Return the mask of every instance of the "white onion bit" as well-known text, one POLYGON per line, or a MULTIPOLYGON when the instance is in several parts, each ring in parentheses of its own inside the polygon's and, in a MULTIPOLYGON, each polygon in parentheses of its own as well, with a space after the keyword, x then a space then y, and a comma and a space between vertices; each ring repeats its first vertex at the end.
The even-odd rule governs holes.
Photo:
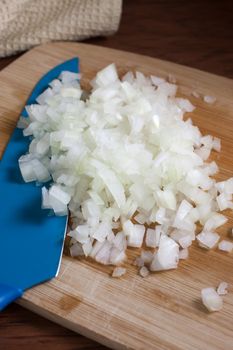
POLYGON ((133 265, 140 267, 144 266, 144 262, 141 256, 137 257, 133 263, 133 265))
POLYGON ((160 241, 159 247, 157 252, 154 255, 154 257, 151 263, 150 268, 151 271, 158 271, 172 269, 177 268, 178 263, 179 259, 179 247, 177 243, 172 239, 166 236, 167 235, 162 235, 160 241))
POLYGON ((176 84, 177 82, 177 81, 174 75, 173 74, 169 74, 168 77, 168 82, 172 84, 176 84))
POLYGON ((217 233, 213 232, 208 232, 202 231, 201 233, 197 235, 197 240, 199 244, 202 248, 210 249, 214 247, 217 243, 220 237, 217 233))
POLYGON ((118 278, 122 276, 126 273, 126 268, 121 267, 118 267, 114 268, 114 269, 112 273, 112 277, 118 278))
POLYGON ((149 274, 149 269, 148 271, 147 267, 144 266, 140 268, 139 272, 140 276, 144 278, 148 276, 149 274))
POLYGON ((153 252, 149 251, 144 251, 144 250, 142 251, 140 256, 142 260, 145 263, 143 264, 147 264, 151 263, 151 260, 152 262, 154 256, 153 252))
POLYGON ((223 251, 230 252, 228 253, 232 252, 233 248, 233 243, 229 241, 225 240, 222 240, 218 245, 218 249, 223 251))
POLYGON ((196 98, 200 98, 200 94, 196 91, 192 91, 192 96, 194 96, 196 98))
POLYGON ((218 287, 217 289, 217 293, 220 295, 225 295, 229 292, 227 290, 228 288, 228 283, 224 282, 221 282, 218 287))
POLYGON ((223 303, 222 299, 218 294, 214 288, 210 287, 211 288, 206 288, 202 289, 201 293, 202 301, 205 306, 210 312, 222 310, 223 303))
POLYGON ((205 102, 209 104, 213 104, 216 100, 217 99, 213 96, 205 95, 203 99, 204 99, 205 102))
POLYGON ((184 260, 188 258, 189 254, 188 248, 183 248, 185 249, 181 249, 179 252, 179 258, 180 260, 184 260))

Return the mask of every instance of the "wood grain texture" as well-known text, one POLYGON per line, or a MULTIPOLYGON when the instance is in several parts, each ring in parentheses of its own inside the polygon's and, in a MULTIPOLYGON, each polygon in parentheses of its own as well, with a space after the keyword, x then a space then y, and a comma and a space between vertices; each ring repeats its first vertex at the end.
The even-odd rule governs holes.
MULTIPOLYGON (((106 38, 97 38, 86 41, 97 45, 130 51, 176 62, 228 77, 233 79, 233 32, 232 28, 233 18, 233 2, 229 0, 214 1, 210 0, 198 0, 194 1, 188 0, 124 0, 123 7, 123 14, 119 30, 114 36, 106 38)), ((45 320, 41 317, 17 305, 12 305, 0 315, 0 349, 15 350, 21 347, 25 350, 40 349, 46 343, 46 349, 97 349, 101 346, 92 341, 60 327, 54 323, 45 320)), ((0 69, 17 59, 19 55, 0 60, 0 69)))
MULTIPOLYGON (((233 286, 232 263, 232 255, 214 251, 207 252, 195 246, 191 248, 190 260, 181 262, 178 270, 154 274, 145 279, 137 275, 136 268, 129 264, 127 275, 119 280, 110 278, 112 267, 104 267, 90 261, 79 261, 64 256, 59 277, 50 282, 36 287, 26 292, 20 304, 62 325, 115 349, 172 349, 176 350, 207 349, 233 349, 232 339, 233 335, 232 317, 233 313, 233 294, 229 293, 224 299, 224 309, 219 313, 207 314, 200 301, 200 289, 207 286, 217 286, 223 279, 233 286), (208 334, 208 343, 205 342, 208 334)), ((221 170, 218 178, 223 179, 233 174, 232 152, 233 148, 233 81, 228 79, 148 57, 82 44, 57 43, 45 45, 32 50, 3 70, 0 74, 1 85, 0 90, 0 128, 2 132, 1 151, 14 127, 20 111, 35 82, 49 69, 66 59, 79 55, 81 62, 81 69, 83 76, 82 84, 86 86, 97 70, 112 62, 116 62, 120 72, 137 69, 147 74, 155 74, 165 77, 170 73, 176 76, 179 86, 179 94, 189 97, 197 107, 192 116, 194 123, 198 125, 203 132, 218 136, 223 140, 223 148, 221 154, 216 156, 221 170), (193 90, 206 94, 217 96, 217 102, 212 106, 190 96, 193 90)), ((232 212, 225 212, 229 217, 229 223, 219 231, 223 236, 227 236, 227 230, 233 226, 232 212)), ((137 251, 131 248, 129 263, 131 263, 137 251)))

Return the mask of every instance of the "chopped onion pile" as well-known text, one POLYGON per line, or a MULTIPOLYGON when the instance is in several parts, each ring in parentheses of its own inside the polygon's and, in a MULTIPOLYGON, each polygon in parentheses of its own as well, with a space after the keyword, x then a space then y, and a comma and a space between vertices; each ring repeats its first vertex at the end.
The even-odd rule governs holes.
MULTIPOLYGON (((72 221, 72 227, 68 234, 71 238, 71 256, 88 256, 103 264, 119 265, 125 260, 127 247, 140 248, 144 243, 152 251, 139 257, 136 264, 140 267, 140 274, 146 277, 147 271, 143 268, 146 263, 151 271, 157 271, 177 268, 179 260, 188 258, 188 249, 196 237, 196 225, 200 223, 204 230, 197 235, 199 245, 210 250, 218 243, 219 235, 214 231, 228 219, 217 211, 233 207, 232 197, 233 191, 233 178, 217 183, 212 176, 217 173, 218 167, 216 162, 206 162, 212 150, 219 152, 221 147, 219 139, 210 135, 202 136, 200 131, 192 122, 190 118, 184 118, 187 112, 192 112, 195 108, 187 99, 176 97, 177 86, 155 76, 145 77, 141 72, 129 72, 120 80, 115 65, 111 64, 97 74, 92 83, 92 89, 89 95, 80 88, 79 75, 64 71, 61 76, 50 83, 50 87, 37 98, 38 103, 26 107, 29 118, 20 118, 19 127, 24 128, 23 134, 32 138, 28 153, 19 159, 19 166, 25 182, 35 181, 42 183, 50 182, 48 188, 42 187, 42 207, 53 210, 56 215, 66 215, 69 211, 72 221)), ((215 297, 212 291, 203 293, 206 304, 215 297)), ((115 274, 119 274, 121 270, 115 270, 115 274)), ((217 308, 221 305, 217 299, 217 308)))

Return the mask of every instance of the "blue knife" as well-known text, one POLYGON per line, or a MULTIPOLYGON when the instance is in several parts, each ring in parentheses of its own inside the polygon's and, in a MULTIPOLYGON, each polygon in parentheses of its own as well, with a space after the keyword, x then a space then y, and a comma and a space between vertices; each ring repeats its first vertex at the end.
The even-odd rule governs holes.
MULTIPOLYGON (((35 183, 24 183, 18 165, 18 160, 21 155, 27 153, 30 141, 29 138, 23 136, 22 130, 16 128, 13 133, 3 155, 0 165, 0 195, 2 202, 0 210, 0 310, 21 296, 25 290, 33 286, 53 278, 58 274, 60 265, 67 222, 67 216, 49 216, 49 211, 41 208, 41 187, 36 186, 35 183)), ((79 70, 79 62, 78 58, 74 58, 55 67, 42 77, 33 90, 25 105, 36 103, 37 96, 43 92, 51 81, 59 76, 62 71, 69 71, 77 73, 79 70)), ((27 117, 27 113, 24 108, 22 115, 27 117)))

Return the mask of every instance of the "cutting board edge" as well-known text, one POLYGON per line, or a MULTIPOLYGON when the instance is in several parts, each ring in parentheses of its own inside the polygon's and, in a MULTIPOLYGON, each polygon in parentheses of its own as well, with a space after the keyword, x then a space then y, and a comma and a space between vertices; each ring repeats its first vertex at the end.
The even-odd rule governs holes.
MULTIPOLYGON (((219 78, 217 79, 222 79, 229 83, 233 85, 233 79, 220 75, 219 75, 206 71, 186 65, 181 64, 171 61, 162 59, 152 56, 145 55, 130 51, 125 50, 121 50, 90 44, 79 42, 73 42, 60 41, 56 42, 47 43, 36 46, 28 51, 24 53, 18 58, 0 71, 0 76, 3 71, 6 71, 19 63, 22 59, 23 60, 32 53, 47 50, 47 51, 51 49, 51 53, 53 56, 54 48, 57 47, 62 47, 66 46, 69 48, 71 46, 79 48, 80 47, 85 49, 86 47, 88 50, 91 48, 98 51, 102 49, 106 50, 110 53, 117 53, 122 52, 123 54, 127 54, 132 57, 140 57, 146 60, 151 61, 157 62, 162 65, 169 66, 171 65, 179 69, 185 69, 186 71, 195 72, 199 74, 205 74, 209 78, 214 79, 219 78)), ((171 70, 167 73, 172 73, 171 70)), ((78 51, 77 56, 78 58, 78 51)))
MULTIPOLYGON (((73 322, 54 313, 50 312, 44 308, 32 303, 27 297, 23 296, 16 301, 17 304, 55 323, 72 331, 88 338, 114 350, 135 350, 131 346, 125 345, 113 339, 109 339, 102 334, 99 334, 93 331, 94 330, 87 329, 81 325, 73 322)), ((157 349, 153 348, 155 350, 161 350, 157 349)))
POLYGON ((184 68, 188 70, 195 71, 198 73, 204 73, 208 75, 209 77, 216 78, 216 77, 221 78, 229 82, 233 85, 233 79, 231 79, 227 77, 202 70, 186 65, 180 64, 172 61, 166 60, 161 59, 156 57, 147 55, 139 54, 135 52, 124 50, 116 49, 90 44, 78 42, 79 43, 61 42, 56 42, 43 44, 36 47, 30 51, 42 48, 43 49, 47 47, 55 45, 57 46, 61 46, 68 45, 66 46, 74 45, 78 47, 81 46, 89 49, 90 47, 94 50, 99 50, 104 48, 106 50, 113 53, 121 52, 125 54, 128 54, 133 57, 134 55, 138 57, 139 56, 143 58, 144 59, 152 60, 156 61, 161 64, 172 65, 178 68, 184 68))

